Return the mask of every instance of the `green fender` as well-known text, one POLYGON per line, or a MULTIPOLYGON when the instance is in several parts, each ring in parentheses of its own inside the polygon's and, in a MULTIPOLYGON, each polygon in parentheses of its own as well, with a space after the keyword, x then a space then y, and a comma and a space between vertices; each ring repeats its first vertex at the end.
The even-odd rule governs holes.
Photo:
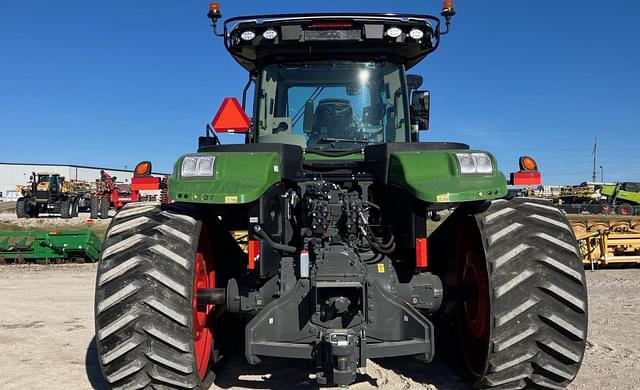
MULTIPOLYGON (((460 175, 455 153, 461 150, 439 151, 416 151, 396 152, 391 154, 389 165, 389 182, 394 185, 403 188, 417 198, 429 203, 454 203, 501 198, 507 195, 506 179, 503 173, 497 170, 497 163, 494 156, 488 153, 493 163, 494 170, 492 174, 486 175, 460 175)), ((464 150, 463 153, 471 153, 479 151, 464 150)))
POLYGON ((280 157, 278 153, 270 152, 250 152, 244 153, 222 152, 214 153, 199 153, 182 156, 176 163, 173 174, 169 179, 168 185, 170 198, 174 201, 192 203, 223 204, 242 204, 252 202, 256 200, 273 185, 281 181, 280 165, 280 157), (182 162, 186 156, 204 156, 212 155, 216 157, 213 177, 180 177, 182 162))

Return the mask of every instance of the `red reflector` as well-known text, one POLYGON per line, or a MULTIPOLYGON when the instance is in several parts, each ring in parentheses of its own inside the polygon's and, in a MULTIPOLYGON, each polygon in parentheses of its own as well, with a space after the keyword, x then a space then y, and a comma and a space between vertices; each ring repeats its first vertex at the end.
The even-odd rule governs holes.
POLYGON ((309 28, 328 28, 347 27, 353 27, 352 23, 346 22, 317 22, 319 23, 314 23, 309 26, 309 28))
POLYGON ((225 98, 211 124, 214 129, 219 132, 242 133, 246 133, 251 126, 251 122, 236 98, 225 98))
POLYGON ((416 268, 426 268, 428 265, 427 241, 427 238, 416 238, 416 268))
POLYGON ((261 249, 261 244, 259 240, 249 240, 248 245, 248 263, 247 267, 250 271, 255 269, 255 261, 260 259, 259 258, 261 249))
POLYGON ((134 176, 131 180, 131 184, 130 188, 133 190, 160 190, 160 177, 136 177, 134 176))
POLYGON ((541 176, 540 172, 534 171, 528 171, 526 172, 519 172, 511 173, 511 183, 509 184, 516 185, 541 185, 541 176))

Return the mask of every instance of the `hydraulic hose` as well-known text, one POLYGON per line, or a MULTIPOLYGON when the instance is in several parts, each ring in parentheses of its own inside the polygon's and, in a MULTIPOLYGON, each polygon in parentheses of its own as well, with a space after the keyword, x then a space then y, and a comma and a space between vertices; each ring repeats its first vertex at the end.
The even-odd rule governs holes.
POLYGON ((288 253, 296 253, 298 248, 291 246, 274 242, 268 234, 264 231, 260 225, 255 225, 253 228, 254 233, 259 237, 266 241, 273 249, 288 253))

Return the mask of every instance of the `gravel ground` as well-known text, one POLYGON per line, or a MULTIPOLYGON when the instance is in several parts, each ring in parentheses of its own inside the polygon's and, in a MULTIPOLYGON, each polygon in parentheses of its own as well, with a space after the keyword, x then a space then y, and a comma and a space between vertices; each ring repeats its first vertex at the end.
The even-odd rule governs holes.
MULTIPOLYGON (((93 296, 96 264, 81 265, 33 266, 0 266, 0 389, 106 389, 97 363, 93 338, 93 296)), ((589 345, 584 364, 576 380, 569 389, 605 389, 610 390, 637 389, 640 381, 640 298, 637 287, 640 276, 640 269, 602 270, 588 274, 590 305, 589 345)), ((438 361, 428 366, 411 359, 393 359, 384 361, 371 362, 350 389, 410 389, 448 390, 469 389, 457 373, 438 361)), ((212 388, 232 389, 309 388, 318 387, 307 375, 307 366, 301 362, 268 360, 256 367, 248 366, 239 355, 228 361, 212 388)))

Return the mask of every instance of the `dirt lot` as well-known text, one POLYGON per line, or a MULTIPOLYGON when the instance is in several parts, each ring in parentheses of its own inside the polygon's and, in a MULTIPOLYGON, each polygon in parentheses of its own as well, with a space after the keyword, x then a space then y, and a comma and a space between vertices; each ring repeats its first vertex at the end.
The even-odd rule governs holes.
MULTIPOLYGON (((106 389, 98 367, 93 340, 93 296, 95 264, 81 265, 33 266, 0 266, 0 389, 106 389)), ((640 277, 640 269, 602 270, 588 274, 590 305, 589 347, 583 368, 570 389, 605 389, 609 390, 636 389, 640 379, 640 296, 637 288, 640 277)), ((350 389, 400 389, 417 388, 435 390, 469 389, 458 375, 440 361, 428 366, 410 359, 397 359, 369 363, 365 375, 359 375, 358 382, 350 389)), ((297 362, 266 361, 262 366, 250 367, 239 357, 235 357, 225 365, 225 370, 218 378, 213 388, 231 389, 314 388, 314 381, 308 378, 305 364, 297 362)))

